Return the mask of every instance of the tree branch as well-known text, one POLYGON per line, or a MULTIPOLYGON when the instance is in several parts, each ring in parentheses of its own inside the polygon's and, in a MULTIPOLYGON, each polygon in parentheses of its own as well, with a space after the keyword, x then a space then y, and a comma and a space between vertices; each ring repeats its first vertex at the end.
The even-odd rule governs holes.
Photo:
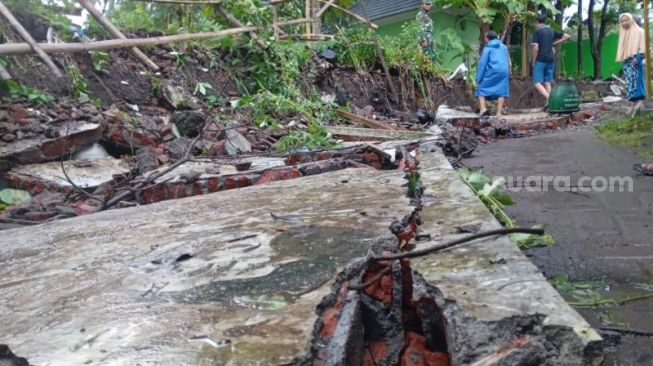
POLYGON ((482 238, 499 235, 504 235, 516 233, 522 233, 538 235, 543 235, 545 231, 541 229, 521 228, 510 228, 508 229, 503 229, 493 230, 476 234, 463 238, 452 241, 448 243, 413 251, 386 256, 375 256, 370 258, 370 261, 378 261, 393 260, 407 258, 412 258, 424 256, 441 251, 482 238))

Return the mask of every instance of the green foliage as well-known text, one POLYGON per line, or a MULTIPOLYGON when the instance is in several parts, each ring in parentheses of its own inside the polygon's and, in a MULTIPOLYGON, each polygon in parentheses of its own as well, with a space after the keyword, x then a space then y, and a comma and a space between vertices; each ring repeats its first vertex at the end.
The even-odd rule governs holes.
POLYGON ((58 31, 64 40, 68 40, 70 37, 70 33, 69 29, 72 24, 70 20, 60 11, 53 11, 52 6, 63 7, 68 10, 72 10, 74 7, 75 1, 71 0, 63 0, 59 1, 55 0, 4 0, 3 2, 14 14, 21 13, 28 13, 36 17, 41 19, 58 31))
POLYGON ((213 108, 219 106, 220 102, 220 98, 215 92, 212 86, 207 83, 200 82, 195 86, 194 94, 201 97, 208 106, 213 108))
POLYGON ((161 79, 156 74, 149 72, 148 71, 147 75, 150 81, 151 87, 151 89, 154 95, 158 97, 162 95, 163 87, 163 83, 161 79))
POLYGON ((323 147, 329 148, 337 146, 332 139, 330 134, 326 132, 322 124, 315 122, 311 122, 308 127, 308 131, 294 131, 289 134, 278 141, 276 147, 278 152, 287 152, 298 149, 303 148, 311 149, 323 147))
POLYGON ((622 119, 609 122, 597 127, 598 134, 609 143, 636 148, 642 157, 651 159, 653 156, 653 116, 649 115, 640 115, 630 119, 622 119))
POLYGON ((161 29, 156 26, 152 16, 148 10, 146 4, 134 2, 127 2, 120 5, 119 9, 109 14, 109 17, 115 26, 126 31, 136 31, 138 30, 153 31, 161 29))
POLYGON ((92 63, 93 69, 96 73, 101 74, 108 74, 108 72, 105 68, 111 58, 107 52, 95 51, 90 52, 91 56, 92 63))
MULTIPOLYGON (((479 198, 502 225, 508 228, 514 228, 518 226, 516 222, 504 211, 505 206, 512 205, 515 203, 511 196, 501 191, 501 189, 505 184, 505 179, 500 178, 493 181, 479 170, 470 170, 464 168, 457 170, 463 180, 479 198)), ((511 239, 516 242, 520 250, 554 245, 554 240, 549 234, 541 235, 517 233, 511 235, 511 239)), ((532 228, 543 228, 543 225, 537 225, 532 228)))
POLYGON ((334 39, 320 42, 315 47, 316 51, 320 52, 328 48, 336 52, 338 56, 338 63, 341 65, 346 65, 354 67, 358 72, 369 71, 377 62, 377 58, 375 49, 371 39, 372 32, 366 28, 355 27, 357 28, 342 29, 338 28, 338 37, 334 39))
POLYGON ((576 300, 568 302, 570 305, 578 307, 589 307, 594 308, 602 306, 606 306, 621 305, 630 302, 644 299, 653 298, 653 293, 633 295, 633 296, 608 298, 601 294, 600 289, 606 284, 596 281, 572 281, 567 274, 560 274, 550 279, 553 285, 561 293, 569 295, 576 300))
POLYGON ((40 105, 47 104, 51 102, 55 99, 52 95, 47 92, 25 86, 13 80, 7 80, 2 82, 2 87, 7 90, 10 98, 15 101, 22 100, 26 100, 40 105))
POLYGON ((19 205, 27 203, 31 200, 31 195, 27 192, 22 190, 18 190, 9 188, 4 188, 6 189, 0 190, 0 203, 7 205, 19 205))
POLYGON ((83 103, 90 101, 87 82, 75 64, 69 66, 68 71, 68 75, 71 81, 72 87, 72 95, 78 102, 83 103))

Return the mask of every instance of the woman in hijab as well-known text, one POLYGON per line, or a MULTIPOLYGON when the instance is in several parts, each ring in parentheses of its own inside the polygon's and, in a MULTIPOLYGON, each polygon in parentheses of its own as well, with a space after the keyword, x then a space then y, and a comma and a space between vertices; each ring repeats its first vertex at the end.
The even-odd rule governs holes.
POLYGON ((505 98, 509 96, 510 68, 510 59, 507 47, 499 40, 495 32, 491 31, 486 34, 486 41, 487 41, 478 64, 477 71, 476 80, 478 87, 475 94, 479 98, 480 106, 480 113, 481 117, 486 117, 490 115, 487 110, 486 99, 498 99, 496 114, 498 116, 502 115, 505 98))
POLYGON ((620 28, 617 55, 617 61, 624 63, 623 69, 627 84, 627 96, 629 101, 639 101, 644 98, 646 94, 642 62, 644 58, 645 46, 645 40, 644 31, 634 20, 633 16, 629 13, 625 13, 620 16, 620 28))

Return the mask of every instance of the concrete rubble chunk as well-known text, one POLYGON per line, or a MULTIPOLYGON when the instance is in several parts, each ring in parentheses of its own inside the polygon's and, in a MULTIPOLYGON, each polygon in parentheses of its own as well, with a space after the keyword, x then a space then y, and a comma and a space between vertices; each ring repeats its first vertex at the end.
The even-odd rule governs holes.
POLYGON ((178 138, 172 141, 169 146, 168 151, 170 156, 175 159, 181 159, 186 153, 192 144, 192 140, 188 138, 182 137, 183 138, 178 138))
POLYGON ((251 143, 239 132, 235 128, 226 130, 227 141, 225 145, 225 150, 228 155, 237 155, 242 153, 251 152, 252 148, 251 143))
POLYGON ((448 123, 456 127, 476 128, 480 127, 480 122, 478 114, 475 113, 458 110, 449 106, 445 104, 441 104, 438 108, 436 115, 436 121, 439 126, 448 123))
POLYGON ((18 140, 5 144, 0 144, 0 155, 13 164, 24 165, 51 161, 80 150, 97 142, 101 136, 101 128, 100 124, 91 123, 83 121, 69 121, 71 122, 61 124, 55 127, 56 133, 52 138, 42 137, 29 138, 18 140))
POLYGON ((156 148, 150 146, 146 146, 139 149, 136 153, 137 168, 140 175, 145 173, 158 168, 159 166, 159 160, 157 156, 156 148))
POLYGON ((181 86, 176 86, 169 83, 164 86, 163 92, 165 99, 176 109, 199 109, 200 106, 196 98, 189 93, 181 86))
MULTIPOLYGON (((78 186, 82 188, 94 188, 101 184, 112 180, 115 175, 125 174, 130 171, 129 166, 122 160, 109 157, 108 158, 89 160, 77 160, 65 161, 64 165, 66 172, 72 181, 78 186)), ((9 172, 4 174, 6 179, 11 182, 18 181, 32 181, 37 180, 47 184, 52 184, 61 187, 71 187, 71 184, 66 180, 61 168, 60 162, 48 162, 50 163, 34 164, 16 167, 9 172)))

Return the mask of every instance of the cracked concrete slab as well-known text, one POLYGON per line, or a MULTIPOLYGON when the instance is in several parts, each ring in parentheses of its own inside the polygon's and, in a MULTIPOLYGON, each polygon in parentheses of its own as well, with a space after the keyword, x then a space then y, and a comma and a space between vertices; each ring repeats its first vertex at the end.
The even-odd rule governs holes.
MULTIPOLYGON (((388 225, 394 217, 402 217, 411 211, 402 170, 347 169, 314 176, 96 214, 23 229, 8 230, 0 240, 0 322, 3 326, 0 343, 6 343, 17 354, 38 365, 104 364, 127 365, 155 363, 159 365, 223 364, 227 365, 292 363, 308 350, 308 341, 315 318, 315 306, 328 291, 334 276, 350 259, 364 255, 374 239, 389 234, 388 225)), ((499 321, 507 317, 541 314, 546 325, 573 330, 580 348, 587 352, 588 365, 597 363, 591 346, 601 338, 565 302, 508 238, 487 240, 415 261, 413 265, 427 280, 440 288, 445 298, 457 302, 464 311, 486 322, 499 321), (506 259, 498 264, 490 263, 497 255, 506 259)), ((421 154, 422 179, 427 197, 421 229, 436 238, 454 238, 454 226, 475 221, 482 222, 482 230, 498 228, 499 224, 463 183, 440 152, 421 154)))

